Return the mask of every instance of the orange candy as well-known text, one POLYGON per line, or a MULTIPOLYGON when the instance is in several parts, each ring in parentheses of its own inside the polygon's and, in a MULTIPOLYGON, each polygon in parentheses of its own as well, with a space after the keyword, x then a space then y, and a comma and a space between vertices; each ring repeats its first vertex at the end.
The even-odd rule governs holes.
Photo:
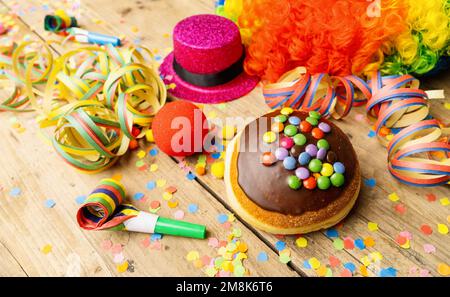
POLYGON ((277 160, 275 156, 275 155, 270 152, 264 152, 261 156, 260 160, 262 164, 266 166, 270 166, 276 162, 277 160))
POLYGON ((301 132, 308 133, 311 131, 312 127, 312 126, 309 122, 305 121, 302 121, 300 124, 300 128, 301 132))
POLYGON ((316 186, 316 179, 314 177, 310 176, 310 177, 304 180, 303 182, 303 186, 308 189, 311 190, 315 188, 316 186))
POLYGON ((284 124, 280 122, 274 122, 271 126, 271 131, 278 133, 280 133, 284 128, 284 124))
POLYGON ((139 146, 138 141, 136 139, 132 139, 129 144, 129 148, 130 150, 134 150, 138 148, 139 146))
POLYGON ((314 138, 317 139, 322 139, 324 137, 324 133, 321 129, 317 128, 313 128, 311 133, 314 138))

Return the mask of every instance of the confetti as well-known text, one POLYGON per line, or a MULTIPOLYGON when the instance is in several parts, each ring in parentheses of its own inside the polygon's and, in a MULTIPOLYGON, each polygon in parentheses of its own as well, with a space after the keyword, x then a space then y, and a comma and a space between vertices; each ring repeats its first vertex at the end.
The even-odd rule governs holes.
POLYGON ((266 252, 262 251, 258 254, 257 259, 257 261, 261 262, 265 262, 268 261, 268 256, 266 252))
POLYGON ((310 266, 314 269, 316 269, 321 266, 319 265, 321 264, 319 260, 317 258, 313 257, 314 258, 310 258, 308 262, 309 262, 310 266))
POLYGON ((316 272, 319 277, 322 277, 326 275, 327 271, 327 267, 323 265, 321 265, 317 270, 316 268, 316 272))
POLYGON ((15 198, 16 197, 20 196, 21 194, 21 189, 17 187, 14 188, 13 187, 9 193, 10 196, 15 198))
POLYGON ((178 220, 182 220, 183 219, 185 214, 184 211, 180 210, 177 210, 174 214, 174 218, 178 220))
POLYGON ((356 267, 353 263, 349 262, 348 262, 343 265, 343 266, 350 271, 352 272, 350 273, 354 273, 356 269, 356 267))
POLYGON ((154 190, 152 189, 156 188, 156 182, 154 181, 149 181, 146 186, 148 190, 154 190))
POLYGON ((117 244, 113 244, 113 246, 111 248, 111 252, 114 254, 122 253, 123 249, 122 245, 118 243, 117 244))
POLYGON ((423 245, 424 251, 425 253, 430 254, 436 252, 436 249, 434 245, 430 244, 425 244, 423 245))
POLYGON ((337 238, 333 241, 333 245, 336 250, 342 250, 344 247, 344 243, 342 239, 338 238, 337 238))
POLYGON ((54 200, 50 199, 49 199, 45 201, 45 207, 49 208, 53 208, 56 204, 56 202, 54 200))
POLYGON ((399 203, 395 205, 394 208, 395 211, 400 214, 404 214, 406 211, 406 205, 403 204, 403 203, 399 203))
POLYGON ((156 183, 158 188, 164 187, 166 184, 166 180, 164 179, 158 179, 156 183))
POLYGON ((144 150, 140 150, 137 154, 137 157, 140 159, 142 159, 146 156, 146 152, 144 150))
POLYGON ((190 204, 189 204, 188 208, 188 212, 191 213, 196 213, 198 210, 198 205, 193 203, 192 203, 190 204))
POLYGON ((116 266, 117 270, 119 273, 123 273, 127 271, 129 266, 129 265, 128 261, 127 261, 123 262, 123 263, 116 266))
POLYGON ((173 200, 169 201, 168 200, 167 204, 169 207, 170 208, 176 208, 178 205, 178 201, 171 201, 173 200))
POLYGON ((448 225, 443 224, 439 224, 441 223, 437 224, 438 230, 439 233, 445 235, 449 232, 449 230, 447 226, 448 225))
POLYGON ((138 192, 134 194, 133 197, 134 200, 142 200, 140 199, 144 198, 145 194, 140 192, 138 192))
POLYGON ((48 244, 44 245, 41 249, 41 253, 43 253, 45 255, 50 254, 48 253, 52 252, 52 246, 51 244, 48 244))
POLYGON ((154 242, 158 241, 162 239, 162 234, 158 233, 153 233, 150 237, 150 241, 153 242, 154 242))
POLYGON ((370 237, 366 237, 364 240, 364 245, 367 247, 373 247, 375 244, 375 242, 373 238, 369 236, 370 237))
POLYGON ((426 197, 427 201, 432 202, 436 201, 436 196, 434 194, 430 193, 426 195, 426 197))
POLYGON ((448 206, 450 203, 449 199, 446 197, 442 198, 440 200, 441 205, 446 206, 448 206))
POLYGON ((439 263, 437 269, 438 273, 443 276, 447 276, 450 275, 450 266, 444 263, 439 263))
POLYGON ((398 195, 394 192, 388 195, 389 200, 393 201, 394 202, 398 201, 400 199, 398 195))
POLYGON ((279 257, 279 261, 284 264, 286 264, 290 262, 291 260, 290 256, 286 254, 280 254, 279 257))
POLYGON ((195 260, 199 259, 199 255, 198 251, 193 250, 189 252, 188 253, 186 256, 186 261, 187 259, 190 263, 191 262, 195 260))
POLYGON ((283 241, 277 241, 275 244, 275 248, 279 251, 281 251, 285 249, 286 247, 286 243, 283 241))
POLYGON ((307 239, 304 237, 298 237, 295 242, 297 247, 303 248, 307 247, 308 243, 307 239))
POLYGON ((371 130, 370 130, 367 136, 370 138, 372 138, 376 136, 376 135, 375 131, 371 130))
POLYGON ((86 196, 85 195, 81 195, 77 197, 76 196, 75 200, 77 204, 83 204, 86 199, 86 196))
POLYGON ((113 261, 115 264, 122 263, 123 263, 123 262, 125 259, 124 255, 122 254, 124 253, 117 253, 119 254, 115 254, 113 257, 113 261))
POLYGON ((151 149, 149 153, 151 157, 152 156, 153 157, 157 155, 158 154, 158 150, 156 148, 152 148, 154 149, 151 149))
POLYGON ((187 179, 190 180, 194 180, 196 176, 192 173, 190 171, 186 176, 187 179))
POLYGON ((339 234, 337 230, 333 229, 329 229, 327 230, 326 231, 326 236, 330 238, 334 238, 339 236, 339 234))
POLYGON ((425 224, 423 224, 420 228, 421 232, 426 235, 431 235, 433 231, 431 227, 429 225, 425 224))
POLYGON ((102 249, 107 250, 111 249, 113 245, 112 241, 110 240, 104 240, 101 245, 102 249))
POLYGON ((164 192, 163 195, 163 199, 167 201, 171 200, 173 196, 172 194, 168 192, 164 192))
POLYGON ((354 247, 354 243, 352 238, 350 237, 345 237, 344 240, 344 248, 348 250, 352 250, 354 247))
POLYGON ((369 231, 373 232, 378 230, 378 224, 373 222, 368 222, 368 225, 367 226, 369 231))
POLYGON ((332 268, 334 268, 340 265, 341 264, 340 260, 336 257, 331 255, 330 257, 329 255, 329 263, 332 268))
POLYGON ((381 269, 380 273, 379 271, 379 276, 382 277, 396 277, 397 275, 397 270, 392 267, 388 267, 390 268, 381 269))
POLYGON ((376 180, 373 178, 369 178, 371 179, 365 179, 364 182, 366 186, 371 187, 375 187, 376 183, 376 180))
POLYGON ((353 276, 351 271, 347 269, 345 269, 341 272, 340 277, 351 277, 353 276))
POLYGON ((219 246, 219 242, 217 238, 209 238, 208 241, 208 246, 213 247, 214 247, 214 248, 219 246))
POLYGON ((359 249, 361 250, 365 249, 364 241, 361 239, 359 238, 354 241, 354 245, 359 249))
POLYGON ((153 172, 157 171, 158 169, 158 165, 156 164, 151 164, 150 167, 150 171, 153 172))
POLYGON ((219 214, 217 217, 217 219, 220 224, 224 224, 228 219, 228 216, 225 214, 219 214))

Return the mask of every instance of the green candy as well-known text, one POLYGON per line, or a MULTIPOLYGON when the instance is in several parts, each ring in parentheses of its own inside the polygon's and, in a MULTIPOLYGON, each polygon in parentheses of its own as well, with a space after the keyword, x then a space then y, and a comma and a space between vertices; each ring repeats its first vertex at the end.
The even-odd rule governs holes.
POLYGON ((322 161, 318 159, 314 159, 309 162, 308 167, 310 171, 316 173, 321 171, 322 167, 322 161))
POLYGON ((296 190, 297 190, 301 187, 301 183, 302 184, 297 176, 293 175, 292 175, 288 177, 288 183, 290 188, 296 190))
POLYGON ((275 122, 279 122, 283 123, 287 121, 287 116, 285 115, 279 114, 281 115, 278 115, 274 118, 275 122))
POLYGON ((331 182, 329 178, 325 176, 320 176, 317 180, 317 184, 318 188, 322 190, 326 190, 331 186, 331 182))
POLYGON ((331 182, 333 186, 338 187, 342 186, 344 183, 345 179, 343 174, 339 173, 334 173, 331 177, 331 182))
POLYGON ((320 139, 317 143, 317 147, 320 149, 321 148, 323 148, 327 150, 330 148, 328 141, 324 139, 320 139))
POLYGON ((321 118, 321 114, 319 112, 315 111, 310 111, 309 114, 309 116, 318 120, 321 118))
POLYGON ((313 117, 307 117, 306 120, 308 122, 313 126, 317 126, 318 124, 318 119, 317 119, 313 117))
POLYGON ((297 134, 297 127, 293 125, 287 125, 284 129, 284 134, 288 136, 293 136, 297 134))
POLYGON ((304 145, 307 141, 306 137, 303 134, 299 133, 297 134, 293 137, 293 139, 295 144, 300 146, 304 145))

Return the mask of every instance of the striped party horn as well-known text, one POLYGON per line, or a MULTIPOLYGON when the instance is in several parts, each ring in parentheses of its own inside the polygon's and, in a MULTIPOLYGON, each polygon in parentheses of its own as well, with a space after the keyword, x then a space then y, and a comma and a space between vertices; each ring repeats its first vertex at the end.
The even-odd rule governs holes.
POLYGON ((400 181, 410 185, 427 187, 448 184, 450 180, 450 159, 449 128, 444 127, 429 115, 429 93, 419 89, 419 81, 410 75, 399 75, 383 76, 378 72, 373 72, 367 82, 354 75, 342 77, 330 76, 326 74, 318 74, 310 75, 304 67, 298 67, 284 74, 276 83, 268 84, 263 87, 263 92, 267 105, 272 108, 289 107, 305 111, 318 111, 322 116, 338 119, 347 116, 353 106, 365 105, 368 118, 374 119, 374 129, 381 143, 388 148, 388 169, 393 176, 400 181))
POLYGON ((206 235, 206 228, 205 226, 182 221, 164 218, 157 215, 138 210, 133 206, 129 204, 123 204, 126 194, 124 186, 119 182, 113 179, 103 179, 87 198, 85 202, 78 211, 77 216, 77 220, 80 227, 86 230, 98 230, 125 231, 145 233, 157 233, 178 236, 204 239, 206 235))

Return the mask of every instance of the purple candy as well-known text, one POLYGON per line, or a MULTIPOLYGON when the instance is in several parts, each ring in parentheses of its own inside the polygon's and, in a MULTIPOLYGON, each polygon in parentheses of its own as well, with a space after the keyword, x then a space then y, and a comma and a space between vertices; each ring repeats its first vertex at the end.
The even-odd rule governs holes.
POLYGON ((282 147, 286 149, 290 149, 294 144, 294 142, 292 138, 288 137, 283 137, 281 140, 280 144, 281 146, 282 147))
POLYGON ((300 167, 296 169, 295 173, 298 178, 303 180, 307 179, 310 175, 309 170, 307 168, 303 167, 300 167))
POLYGON ((321 160, 325 159, 327 152, 328 151, 324 148, 320 148, 317 152, 317 154, 316 158, 321 160))
POLYGON ((308 144, 305 149, 305 150, 311 157, 315 157, 317 154, 318 150, 316 145, 312 144, 308 144))
POLYGON ((283 148, 277 148, 275 151, 275 155, 278 160, 284 160, 289 154, 287 149, 283 148))
POLYGON ((326 123, 325 122, 321 122, 320 124, 319 122, 318 128, 324 132, 325 133, 329 133, 331 131, 331 127, 326 123))

